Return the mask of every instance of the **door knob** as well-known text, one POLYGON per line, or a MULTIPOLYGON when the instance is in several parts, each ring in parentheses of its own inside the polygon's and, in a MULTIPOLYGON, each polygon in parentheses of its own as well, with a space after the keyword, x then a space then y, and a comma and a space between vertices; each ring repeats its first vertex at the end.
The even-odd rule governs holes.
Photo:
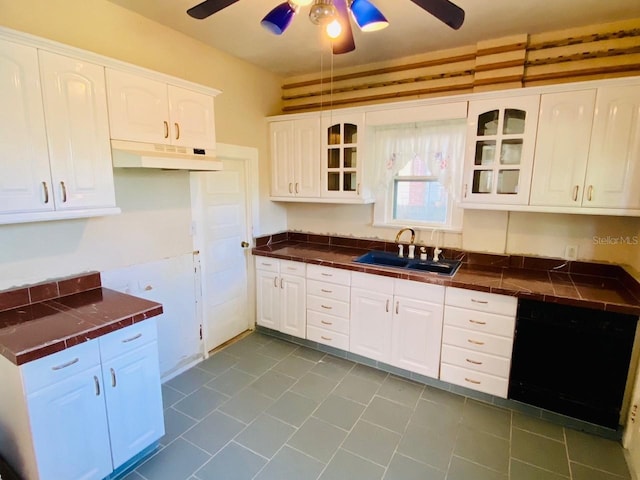
POLYGON ((243 248, 247 248, 251 245, 248 242, 244 241, 241 242, 241 247, 243 248))

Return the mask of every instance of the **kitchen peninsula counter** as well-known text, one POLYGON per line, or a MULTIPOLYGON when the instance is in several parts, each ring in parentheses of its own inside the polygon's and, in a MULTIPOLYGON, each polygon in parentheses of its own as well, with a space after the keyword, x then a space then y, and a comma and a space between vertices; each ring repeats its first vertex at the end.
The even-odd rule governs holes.
POLYGON ((101 287, 100 273, 90 273, 31 286, 0 292, 0 354, 16 365, 20 365, 79 344, 161 314, 163 310, 161 304, 101 287))
POLYGON ((515 255, 500 255, 476 253, 445 249, 443 258, 462 260, 462 265, 452 278, 432 273, 411 271, 390 267, 383 267, 354 263, 355 258, 371 250, 396 252, 398 247, 394 243, 372 240, 285 232, 256 239, 256 247, 251 251, 255 255, 290 260, 415 281, 487 292, 614 312, 640 315, 640 284, 620 266, 614 265, 515 255))

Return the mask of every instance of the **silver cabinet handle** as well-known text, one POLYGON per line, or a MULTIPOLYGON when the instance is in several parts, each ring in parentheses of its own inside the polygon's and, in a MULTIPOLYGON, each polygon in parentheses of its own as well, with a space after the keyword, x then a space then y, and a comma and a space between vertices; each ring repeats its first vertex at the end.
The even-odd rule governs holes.
POLYGON ((464 187, 464 191, 463 198, 467 198, 468 184, 465 184, 464 187))
POLYGON ((113 368, 110 368, 111 377, 111 381, 112 387, 114 387, 115 388, 117 383, 116 380, 116 374, 113 368))
POLYGON ((332 290, 321 289, 321 292, 326 293, 332 293, 332 290))
POLYGON ((465 381, 474 384, 479 385, 482 383, 479 381, 468 378, 465 377, 465 381))
POLYGON ((588 201, 592 201, 593 191, 593 185, 589 185, 588 190, 588 196, 587 194, 588 201))
POLYGON ((322 276, 328 277, 332 277, 333 275, 334 274, 325 273, 321 273, 322 276))
POLYGON ((166 120, 163 122, 164 126, 164 137, 166 140, 169 136, 169 126, 167 121, 166 120))
POLYGON ((356 194, 359 195, 360 195, 360 183, 358 183, 356 189, 356 194))
POLYGON ((47 183, 44 181, 42 181, 42 185, 44 193, 44 202, 45 204, 49 203, 49 195, 47 183))
POLYGON ((471 302, 474 303, 483 304, 487 304, 489 303, 488 301, 473 299, 472 297, 471 302))
POLYGON ((99 380, 97 376, 94 376, 95 392, 96 396, 100 396, 100 385, 99 380))
POLYGON ((274 287, 277 288, 278 288, 278 277, 274 277, 274 287))
POLYGON ((272 265, 271 263, 267 263, 261 262, 261 265, 267 267, 271 267, 272 265))
POLYGON ((578 197, 579 189, 579 185, 575 185, 574 188, 573 196, 573 200, 574 202, 577 201, 578 197))
POLYGON ((61 181, 60 183, 62 191, 63 200, 63 204, 67 202, 67 190, 64 181, 61 181))
POLYGON ((331 306, 321 305, 321 308, 329 310, 332 310, 332 307, 331 306))
POLYGON ((63 369, 75 364, 79 361, 79 358, 74 358, 74 359, 60 365, 59 365, 52 367, 50 368, 55 371, 63 369))
POLYGON ((321 336, 322 339, 327 341, 331 341, 333 339, 330 337, 321 336))
POLYGON ((467 358, 466 361, 466 362, 476 365, 482 365, 483 363, 483 362, 471 360, 472 359, 467 358))
POLYGON ((295 193, 298 194, 299 192, 299 184, 297 181, 295 184, 295 193))
POLYGON ((328 322, 323 320, 321 320, 321 323, 324 325, 330 325, 334 324, 332 322, 328 322))
POLYGON ((176 122, 174 125, 176 133, 176 140, 179 140, 180 138, 180 128, 178 123, 176 122))
POLYGON ((289 185, 288 189, 290 194, 293 194, 293 183, 290 182, 289 185))
POLYGON ((139 333, 134 336, 127 339, 122 340, 122 343, 128 343, 132 341, 136 340, 141 337, 142 337, 142 333, 139 333))
POLYGON ((469 339, 468 338, 468 343, 469 343, 481 346, 485 344, 485 342, 469 339))
POLYGON ((388 298, 386 301, 386 307, 385 309, 388 314, 389 311, 389 307, 390 301, 388 298))
POLYGON ((399 301, 396 302, 395 313, 398 314, 399 314, 399 301))
POLYGON ((281 289, 285 288, 283 286, 283 279, 281 276, 280 281, 280 287, 281 289))
POLYGON ((470 323, 478 325, 486 325, 486 322, 482 321, 475 320, 473 319, 469 319, 469 323, 470 323))

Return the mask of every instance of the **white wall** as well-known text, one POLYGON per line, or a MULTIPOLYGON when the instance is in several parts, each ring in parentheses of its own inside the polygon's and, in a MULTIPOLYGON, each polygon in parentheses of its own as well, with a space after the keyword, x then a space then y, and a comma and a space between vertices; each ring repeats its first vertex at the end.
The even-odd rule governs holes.
MULTIPOLYGON (((267 199, 269 190, 268 133, 265 116, 279 112, 280 102, 280 78, 104 0, 0 0, 0 25, 101 54, 222 90, 215 101, 217 138, 219 142, 255 147, 259 153, 258 179, 260 199, 267 199)), ((0 290, 11 287, 91 270, 106 270, 190 253, 192 249, 189 227, 191 221, 188 174, 184 172, 115 170, 117 204, 124 212, 118 216, 77 220, 0 226, 0 290)), ((286 229, 286 216, 283 208, 271 202, 260 201, 259 234, 286 229)))

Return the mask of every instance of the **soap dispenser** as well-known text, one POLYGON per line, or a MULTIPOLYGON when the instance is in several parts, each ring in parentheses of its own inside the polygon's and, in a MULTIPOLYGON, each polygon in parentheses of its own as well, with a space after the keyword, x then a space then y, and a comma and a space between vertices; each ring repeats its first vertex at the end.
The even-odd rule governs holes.
POLYGON ((420 248, 420 260, 422 261, 426 261, 427 259, 426 247, 422 246, 420 248))

